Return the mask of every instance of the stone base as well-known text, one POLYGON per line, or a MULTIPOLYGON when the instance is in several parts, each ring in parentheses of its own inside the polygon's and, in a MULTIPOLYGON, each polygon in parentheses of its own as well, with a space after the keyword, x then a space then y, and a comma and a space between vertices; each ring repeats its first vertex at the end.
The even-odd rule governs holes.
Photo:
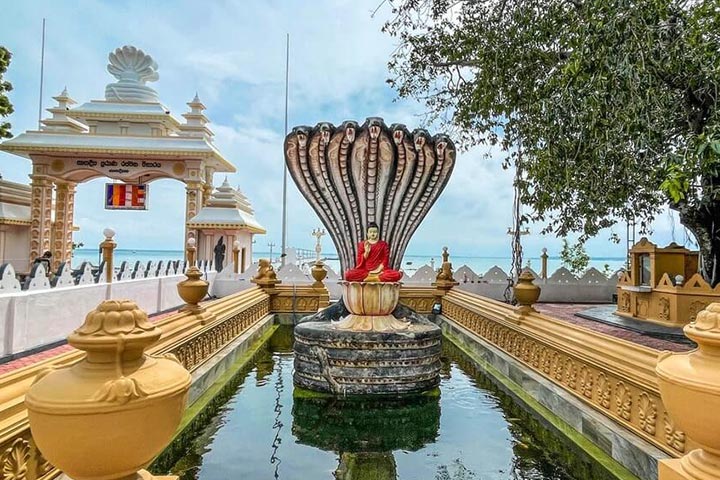
POLYGON ((700 450, 694 450, 681 459, 664 459, 659 461, 658 476, 658 480, 717 480, 720 476, 720 464, 717 463, 717 458, 706 454, 700 450))
POLYGON ((439 327, 425 320, 421 322, 414 321, 405 331, 382 332, 376 331, 357 331, 337 329, 331 322, 304 322, 295 327, 295 366, 294 384, 305 389, 341 395, 386 394, 390 395, 423 392, 439 386, 440 358, 442 333, 439 327))

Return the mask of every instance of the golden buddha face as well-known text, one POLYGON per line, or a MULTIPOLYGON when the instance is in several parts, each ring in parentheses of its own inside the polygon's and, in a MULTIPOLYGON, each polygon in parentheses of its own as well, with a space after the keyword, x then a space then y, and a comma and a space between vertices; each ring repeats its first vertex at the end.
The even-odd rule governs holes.
POLYGON ((371 242, 376 242, 379 238, 379 232, 377 227, 369 227, 367 231, 367 239, 371 242))

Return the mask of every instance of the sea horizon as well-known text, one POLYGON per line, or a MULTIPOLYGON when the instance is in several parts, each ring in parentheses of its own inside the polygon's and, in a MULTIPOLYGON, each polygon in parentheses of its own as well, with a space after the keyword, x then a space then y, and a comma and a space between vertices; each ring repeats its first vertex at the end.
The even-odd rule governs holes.
MULTIPOLYGON (((147 249, 123 249, 119 248, 114 251, 115 266, 119 266, 124 260, 133 264, 137 262, 182 260, 184 255, 183 250, 147 249)), ((497 256, 451 255, 450 260, 455 271, 465 265, 478 275, 482 275, 495 266, 499 267, 506 272, 510 271, 511 257, 497 256)), ((402 268, 406 273, 411 274, 421 267, 433 263, 435 268, 439 268, 442 260, 440 255, 434 255, 415 253, 407 253, 402 259, 402 268)), ((588 268, 593 267, 608 274, 624 268, 626 257, 597 256, 590 258, 588 268)), ((98 249, 80 248, 74 251, 72 265, 75 269, 83 262, 87 261, 96 266, 101 261, 98 249)), ((538 273, 541 267, 541 260, 539 256, 525 256, 523 260, 523 266, 531 268, 538 273)), ((323 252, 322 257, 330 257, 324 262, 337 273, 340 267, 336 252, 323 252)), ((559 256, 548 255, 548 276, 562 266, 559 256)), ((267 258, 271 255, 269 251, 253 251, 253 263, 260 258, 267 258)), ((276 249, 272 251, 272 261, 279 261, 279 253, 276 249)), ((314 255, 310 258, 300 260, 314 261, 314 255)))

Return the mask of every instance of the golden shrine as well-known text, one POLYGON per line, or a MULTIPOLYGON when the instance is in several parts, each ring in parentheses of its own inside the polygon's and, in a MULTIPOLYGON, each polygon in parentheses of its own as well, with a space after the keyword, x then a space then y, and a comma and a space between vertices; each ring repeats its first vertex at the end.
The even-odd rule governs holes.
POLYGON ((699 313, 711 303, 720 301, 720 286, 712 288, 698 272, 698 252, 689 250, 672 242, 666 247, 659 247, 644 237, 630 249, 630 269, 622 274, 618 281, 617 292, 617 315, 672 326, 681 326, 694 321, 699 313))

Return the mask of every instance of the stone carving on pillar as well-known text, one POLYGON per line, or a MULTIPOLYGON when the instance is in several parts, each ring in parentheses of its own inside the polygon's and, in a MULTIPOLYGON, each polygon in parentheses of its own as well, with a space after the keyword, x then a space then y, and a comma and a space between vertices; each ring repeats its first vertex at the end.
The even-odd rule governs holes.
POLYGON ((289 172, 299 189, 323 222, 336 246, 343 272, 353 267, 354 247, 360 242, 371 223, 379 224, 379 233, 390 246, 389 268, 397 270, 411 237, 446 185, 454 166, 456 153, 453 143, 446 135, 439 134, 432 137, 426 130, 418 129, 411 135, 403 124, 394 124, 388 129, 381 118, 369 117, 361 128, 355 121, 346 121, 338 128, 327 122, 319 123, 314 129, 307 126, 296 126, 284 141, 285 157, 289 172))
POLYGON ((31 177, 31 221, 30 244, 30 260, 40 257, 45 251, 49 251, 51 246, 51 241, 52 223, 51 219, 52 203, 52 184, 50 180, 43 175, 32 174, 31 177))
MULTIPOLYGON (((202 199, 202 183, 195 181, 186 181, 186 223, 195 216, 196 216, 199 210, 202 199)), ((196 230, 186 228, 186 238, 195 237, 196 235, 196 230)))
POLYGON ((74 215, 74 205, 75 183, 57 182, 56 187, 55 212, 55 220, 53 228, 52 236, 53 270, 57 269, 59 265, 69 260, 72 254, 73 219, 74 215))

